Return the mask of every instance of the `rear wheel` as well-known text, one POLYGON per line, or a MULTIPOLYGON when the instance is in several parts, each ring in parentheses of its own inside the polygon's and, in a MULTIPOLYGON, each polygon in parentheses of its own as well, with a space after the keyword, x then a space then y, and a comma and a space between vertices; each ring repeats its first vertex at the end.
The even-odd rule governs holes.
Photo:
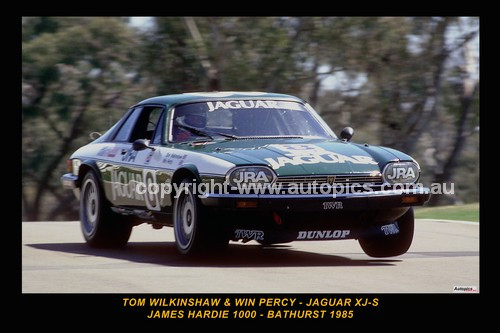
POLYGON ((89 171, 85 176, 82 183, 80 201, 80 219, 82 232, 85 239, 88 244, 93 247, 119 247, 123 246, 127 243, 131 233, 132 223, 125 217, 117 214, 111 211, 110 206, 105 197, 101 186, 96 176, 93 171, 89 171))
POLYGON ((364 238, 360 238, 359 242, 364 252, 371 257, 388 257, 401 255, 407 252, 411 245, 413 239, 414 229, 414 217, 413 208, 410 208, 406 213, 396 220, 399 229, 399 233, 394 235, 380 236, 364 238))

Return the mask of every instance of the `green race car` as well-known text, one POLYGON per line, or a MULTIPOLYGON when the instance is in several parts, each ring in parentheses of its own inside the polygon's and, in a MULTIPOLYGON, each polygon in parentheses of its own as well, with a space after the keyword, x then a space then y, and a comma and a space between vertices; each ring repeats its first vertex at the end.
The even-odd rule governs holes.
POLYGON ((417 183, 420 175, 420 166, 412 157, 393 149, 349 142, 354 132, 351 127, 343 128, 339 139, 307 102, 289 95, 255 92, 213 92, 169 95, 147 99, 135 105, 112 127, 102 136, 73 153, 69 161, 69 172, 60 178, 64 187, 72 189, 80 202, 81 231, 90 246, 122 246, 127 243, 133 226, 146 222, 157 228, 173 226, 177 249, 185 255, 209 249, 225 249, 230 240, 255 241, 266 245, 303 240, 324 240, 357 239, 365 253, 374 257, 399 256, 407 251, 413 239, 414 221, 412 206, 424 204, 430 197, 429 190, 417 183))

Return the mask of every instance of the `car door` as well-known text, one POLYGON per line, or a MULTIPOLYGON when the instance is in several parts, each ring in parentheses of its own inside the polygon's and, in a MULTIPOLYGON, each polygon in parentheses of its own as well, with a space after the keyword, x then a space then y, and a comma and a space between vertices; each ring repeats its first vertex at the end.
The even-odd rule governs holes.
POLYGON ((108 175, 103 175, 103 179, 108 179, 109 183, 104 182, 104 188, 106 196, 113 205, 122 207, 144 209, 156 211, 160 211, 160 203, 158 193, 138 190, 137 184, 145 184, 145 189, 155 189, 147 185, 152 183, 156 184, 156 172, 153 166, 148 163, 156 150, 146 149, 139 151, 133 149, 133 142, 139 139, 144 139, 149 140, 153 139, 156 127, 163 112, 163 106, 153 105, 144 105, 136 108, 132 111, 127 119, 116 133, 111 143, 110 153, 108 153, 109 164, 105 171, 108 175))

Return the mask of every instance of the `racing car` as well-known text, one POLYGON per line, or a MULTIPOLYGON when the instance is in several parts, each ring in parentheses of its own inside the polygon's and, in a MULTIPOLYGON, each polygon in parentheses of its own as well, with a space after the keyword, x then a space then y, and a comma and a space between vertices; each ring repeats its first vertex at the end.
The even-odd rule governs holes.
POLYGON ((351 142, 354 131, 351 127, 343 128, 339 138, 306 101, 287 94, 255 92, 207 92, 175 94, 148 98, 132 106, 116 124, 96 139, 75 151, 68 160, 68 172, 61 177, 63 187, 71 189, 79 200, 81 229, 86 242, 92 247, 119 247, 127 244, 133 227, 142 223, 150 223, 156 230, 166 226, 173 227, 176 247, 180 253, 188 255, 208 250, 224 250, 230 241, 255 241, 265 246, 296 241, 357 239, 363 251, 371 257, 390 257, 406 253, 411 245, 414 233, 414 219, 413 206, 423 205, 430 197, 430 190, 419 184, 420 166, 411 156, 391 148, 351 142))

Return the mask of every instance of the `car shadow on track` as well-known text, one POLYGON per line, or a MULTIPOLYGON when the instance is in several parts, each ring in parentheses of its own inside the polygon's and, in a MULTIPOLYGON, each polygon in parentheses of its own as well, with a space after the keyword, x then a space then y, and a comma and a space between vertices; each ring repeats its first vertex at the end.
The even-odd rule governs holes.
POLYGON ((26 244, 35 249, 54 251, 74 254, 80 256, 94 256, 125 260, 133 262, 179 267, 219 267, 223 268, 240 267, 304 267, 327 266, 389 266, 402 261, 395 259, 353 259, 341 256, 323 254, 294 250, 288 245, 263 246, 259 245, 231 243, 227 251, 219 253, 206 253, 194 256, 183 256, 178 253, 173 242, 129 242, 125 248, 119 249, 98 249, 92 248, 83 243, 26 244))

